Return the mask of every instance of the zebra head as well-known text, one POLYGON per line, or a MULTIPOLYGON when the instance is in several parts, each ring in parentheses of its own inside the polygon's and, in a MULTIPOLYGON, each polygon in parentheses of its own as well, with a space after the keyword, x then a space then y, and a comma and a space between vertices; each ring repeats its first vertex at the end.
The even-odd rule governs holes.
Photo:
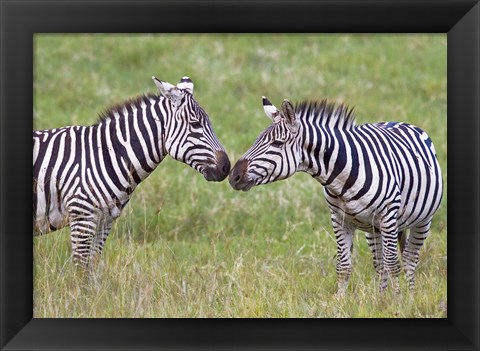
POLYGON ((300 161, 301 150, 300 146, 299 127, 299 123, 292 104, 288 100, 284 100, 281 111, 276 108, 267 98, 263 97, 263 105, 265 113, 273 122, 267 129, 262 132, 252 146, 237 162, 231 171, 229 177, 229 181, 232 187, 237 190, 247 191, 256 185, 265 184, 290 177, 296 172, 300 161))
POLYGON ((207 181, 221 181, 226 178, 230 170, 230 162, 224 148, 220 143, 214 132, 207 114, 193 97, 193 81, 188 77, 183 77, 176 86, 152 77, 157 87, 165 99, 165 133, 165 149, 171 157, 190 166, 202 174, 207 181))

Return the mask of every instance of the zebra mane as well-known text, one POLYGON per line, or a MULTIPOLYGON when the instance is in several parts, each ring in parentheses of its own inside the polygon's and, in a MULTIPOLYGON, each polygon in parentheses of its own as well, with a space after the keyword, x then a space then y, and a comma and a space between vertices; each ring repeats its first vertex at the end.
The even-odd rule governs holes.
POLYGON ((319 123, 321 125, 333 127, 340 129, 349 130, 355 126, 355 117, 354 108, 344 103, 337 104, 326 99, 318 101, 305 100, 295 104, 295 113, 300 119, 309 120, 315 123, 319 123))
POLYGON ((139 110, 142 102, 148 103, 150 99, 158 99, 158 95, 149 93, 151 94, 145 94, 137 96, 138 97, 131 98, 119 103, 117 103, 107 108, 99 114, 99 118, 97 124, 99 124, 105 121, 113 118, 116 113, 122 115, 123 110, 127 107, 132 106, 136 106, 139 110))

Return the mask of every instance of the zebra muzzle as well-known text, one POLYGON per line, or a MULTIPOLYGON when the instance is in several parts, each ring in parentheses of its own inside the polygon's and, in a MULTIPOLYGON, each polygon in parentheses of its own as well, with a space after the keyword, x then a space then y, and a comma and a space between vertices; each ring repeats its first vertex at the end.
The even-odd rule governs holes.
POLYGON ((255 185, 253 180, 250 179, 247 174, 248 164, 248 160, 239 160, 235 165, 231 171, 229 175, 229 182, 232 188, 236 190, 248 191, 255 185))
POLYGON ((227 177, 230 171, 230 167, 231 167, 229 159, 227 155, 224 151, 217 151, 215 155, 215 159, 216 161, 214 165, 204 169, 203 174, 207 181, 218 181, 216 182, 223 181, 227 177))

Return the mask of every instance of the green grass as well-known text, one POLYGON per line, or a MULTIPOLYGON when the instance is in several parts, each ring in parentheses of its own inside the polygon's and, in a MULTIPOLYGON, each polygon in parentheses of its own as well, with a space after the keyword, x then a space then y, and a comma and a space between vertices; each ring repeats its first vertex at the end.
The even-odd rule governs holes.
POLYGON ((285 97, 292 101, 321 98, 343 101, 355 106, 358 122, 403 121, 415 124, 427 131, 435 144, 444 176, 445 192, 441 206, 434 218, 431 235, 422 249, 417 275, 417 288, 414 294, 407 293, 405 278, 401 277, 402 293, 398 296, 389 290, 382 297, 378 293, 378 278, 374 272, 371 255, 361 231, 355 237, 352 278, 345 298, 336 300, 335 242, 321 186, 306 174, 298 174, 287 180, 255 188, 246 193, 233 191, 227 182, 210 183, 188 166, 167 158, 147 180, 139 186, 109 236, 100 266, 93 278, 87 278, 72 266, 68 228, 34 240, 34 317, 447 317, 447 205, 446 60, 446 35, 175 35, 36 35, 34 41, 34 128, 43 129, 75 124, 92 125, 106 107, 143 93, 156 92, 151 75, 175 84, 185 74, 195 82, 195 96, 210 116, 214 129, 233 163, 249 148, 257 136, 269 123, 261 108, 261 96, 265 95, 278 106, 285 97))

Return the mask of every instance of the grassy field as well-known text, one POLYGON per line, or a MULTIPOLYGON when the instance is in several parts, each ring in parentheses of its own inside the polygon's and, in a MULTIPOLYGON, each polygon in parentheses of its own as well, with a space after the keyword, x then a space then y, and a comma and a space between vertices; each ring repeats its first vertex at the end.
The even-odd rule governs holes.
POLYGON ((34 128, 43 129, 75 124, 92 125, 106 107, 143 93, 156 92, 151 75, 175 84, 181 76, 189 75, 195 82, 195 96, 210 116, 215 131, 233 163, 248 149, 258 135, 269 123, 262 110, 261 96, 265 95, 278 106, 285 97, 292 101, 325 98, 346 102, 356 107, 357 122, 403 121, 415 124, 427 131, 435 144, 444 176, 445 192, 441 206, 434 218, 431 235, 422 249, 417 274, 417 290, 410 296, 403 274, 401 278, 402 293, 396 296, 390 289, 382 296, 378 296, 378 278, 374 272, 371 255, 361 231, 355 236, 352 277, 345 298, 336 300, 335 242, 321 186, 306 174, 298 174, 287 180, 253 189, 247 193, 233 191, 227 182, 209 183, 191 168, 168 157, 146 181, 139 186, 110 234, 98 271, 92 279, 87 279, 72 266, 68 228, 34 240, 34 317, 447 317, 447 224, 446 35, 200 35, 36 35, 34 39, 34 128))

